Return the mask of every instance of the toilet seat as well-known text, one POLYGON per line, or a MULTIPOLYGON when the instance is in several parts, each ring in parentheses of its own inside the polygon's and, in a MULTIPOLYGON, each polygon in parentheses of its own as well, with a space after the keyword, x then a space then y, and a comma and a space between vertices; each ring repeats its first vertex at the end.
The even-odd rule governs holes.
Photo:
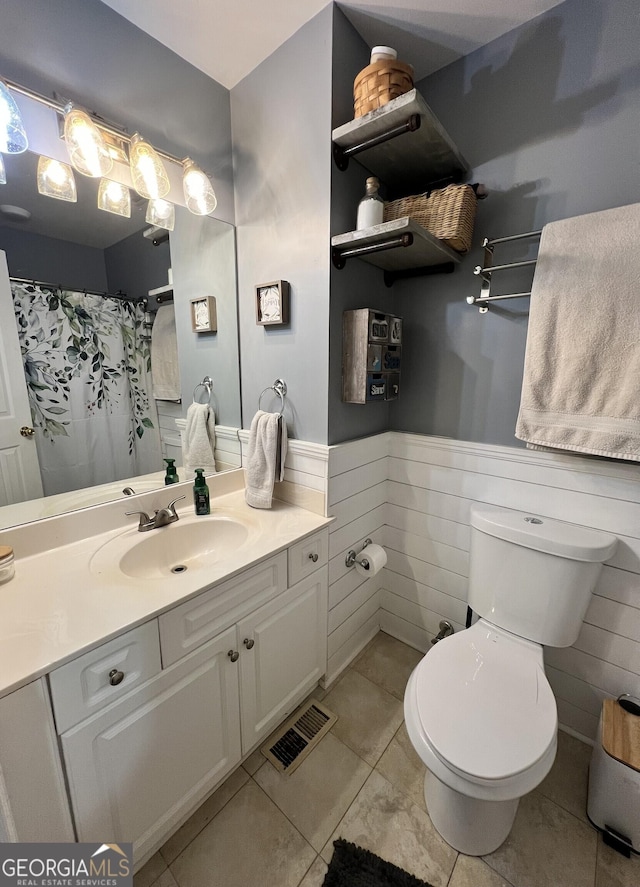
POLYGON ((496 627, 481 618, 475 625, 440 642, 417 666, 414 673, 414 711, 424 740, 446 768, 465 780, 488 787, 510 782, 555 752, 557 717, 555 698, 543 670, 542 647, 496 627))

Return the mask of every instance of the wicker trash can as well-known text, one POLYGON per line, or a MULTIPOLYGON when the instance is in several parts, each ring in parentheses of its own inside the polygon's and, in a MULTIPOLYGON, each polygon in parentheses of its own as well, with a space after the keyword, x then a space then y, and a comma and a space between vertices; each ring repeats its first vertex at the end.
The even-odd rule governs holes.
POLYGON ((599 723, 598 736, 592 755, 589 776, 587 811, 590 820, 602 832, 606 843, 628 856, 632 850, 640 853, 640 701, 623 695, 618 700, 608 699, 604 701, 599 723))

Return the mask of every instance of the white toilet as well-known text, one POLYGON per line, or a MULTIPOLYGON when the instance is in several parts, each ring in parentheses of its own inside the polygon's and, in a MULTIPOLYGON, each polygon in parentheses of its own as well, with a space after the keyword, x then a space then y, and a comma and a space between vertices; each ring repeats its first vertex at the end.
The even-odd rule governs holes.
POLYGON ((422 659, 409 678, 404 699, 405 722, 412 744, 427 768, 425 787, 426 806, 435 828, 452 847, 467 855, 485 855, 500 846, 511 830, 520 797, 535 788, 552 768, 557 748, 557 711, 553 693, 544 672, 542 645, 565 647, 576 641, 603 562, 612 556, 618 539, 598 531, 520 513, 472 506, 468 606, 481 617, 473 626, 442 640, 422 659))

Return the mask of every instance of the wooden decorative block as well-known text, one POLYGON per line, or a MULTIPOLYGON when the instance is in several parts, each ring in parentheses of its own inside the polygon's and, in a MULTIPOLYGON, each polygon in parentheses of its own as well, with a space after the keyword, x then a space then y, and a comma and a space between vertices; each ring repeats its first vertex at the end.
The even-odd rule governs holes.
POLYGON ((256 324, 261 325, 284 325, 289 323, 290 291, 289 283, 283 279, 273 282, 262 284, 256 286, 256 324))
POLYGON ((216 298, 211 296, 206 296, 196 299, 190 300, 192 329, 195 332, 213 332, 217 331, 217 319, 216 298))
POLYGON ((343 312, 343 340, 342 397, 344 402, 364 404, 376 401, 389 401, 399 397, 400 382, 402 325, 402 318, 365 308, 343 312))

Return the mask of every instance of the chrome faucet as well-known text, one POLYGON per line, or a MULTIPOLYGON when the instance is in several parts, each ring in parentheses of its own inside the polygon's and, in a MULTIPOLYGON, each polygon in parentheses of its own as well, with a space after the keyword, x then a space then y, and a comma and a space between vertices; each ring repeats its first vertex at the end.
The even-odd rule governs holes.
POLYGON ((165 526, 178 520, 179 518, 175 508, 175 503, 187 497, 184 495, 172 500, 167 507, 156 510, 153 517, 149 516, 145 511, 140 511, 126 512, 125 516, 139 515, 139 519, 138 532, 144 532, 165 526))

